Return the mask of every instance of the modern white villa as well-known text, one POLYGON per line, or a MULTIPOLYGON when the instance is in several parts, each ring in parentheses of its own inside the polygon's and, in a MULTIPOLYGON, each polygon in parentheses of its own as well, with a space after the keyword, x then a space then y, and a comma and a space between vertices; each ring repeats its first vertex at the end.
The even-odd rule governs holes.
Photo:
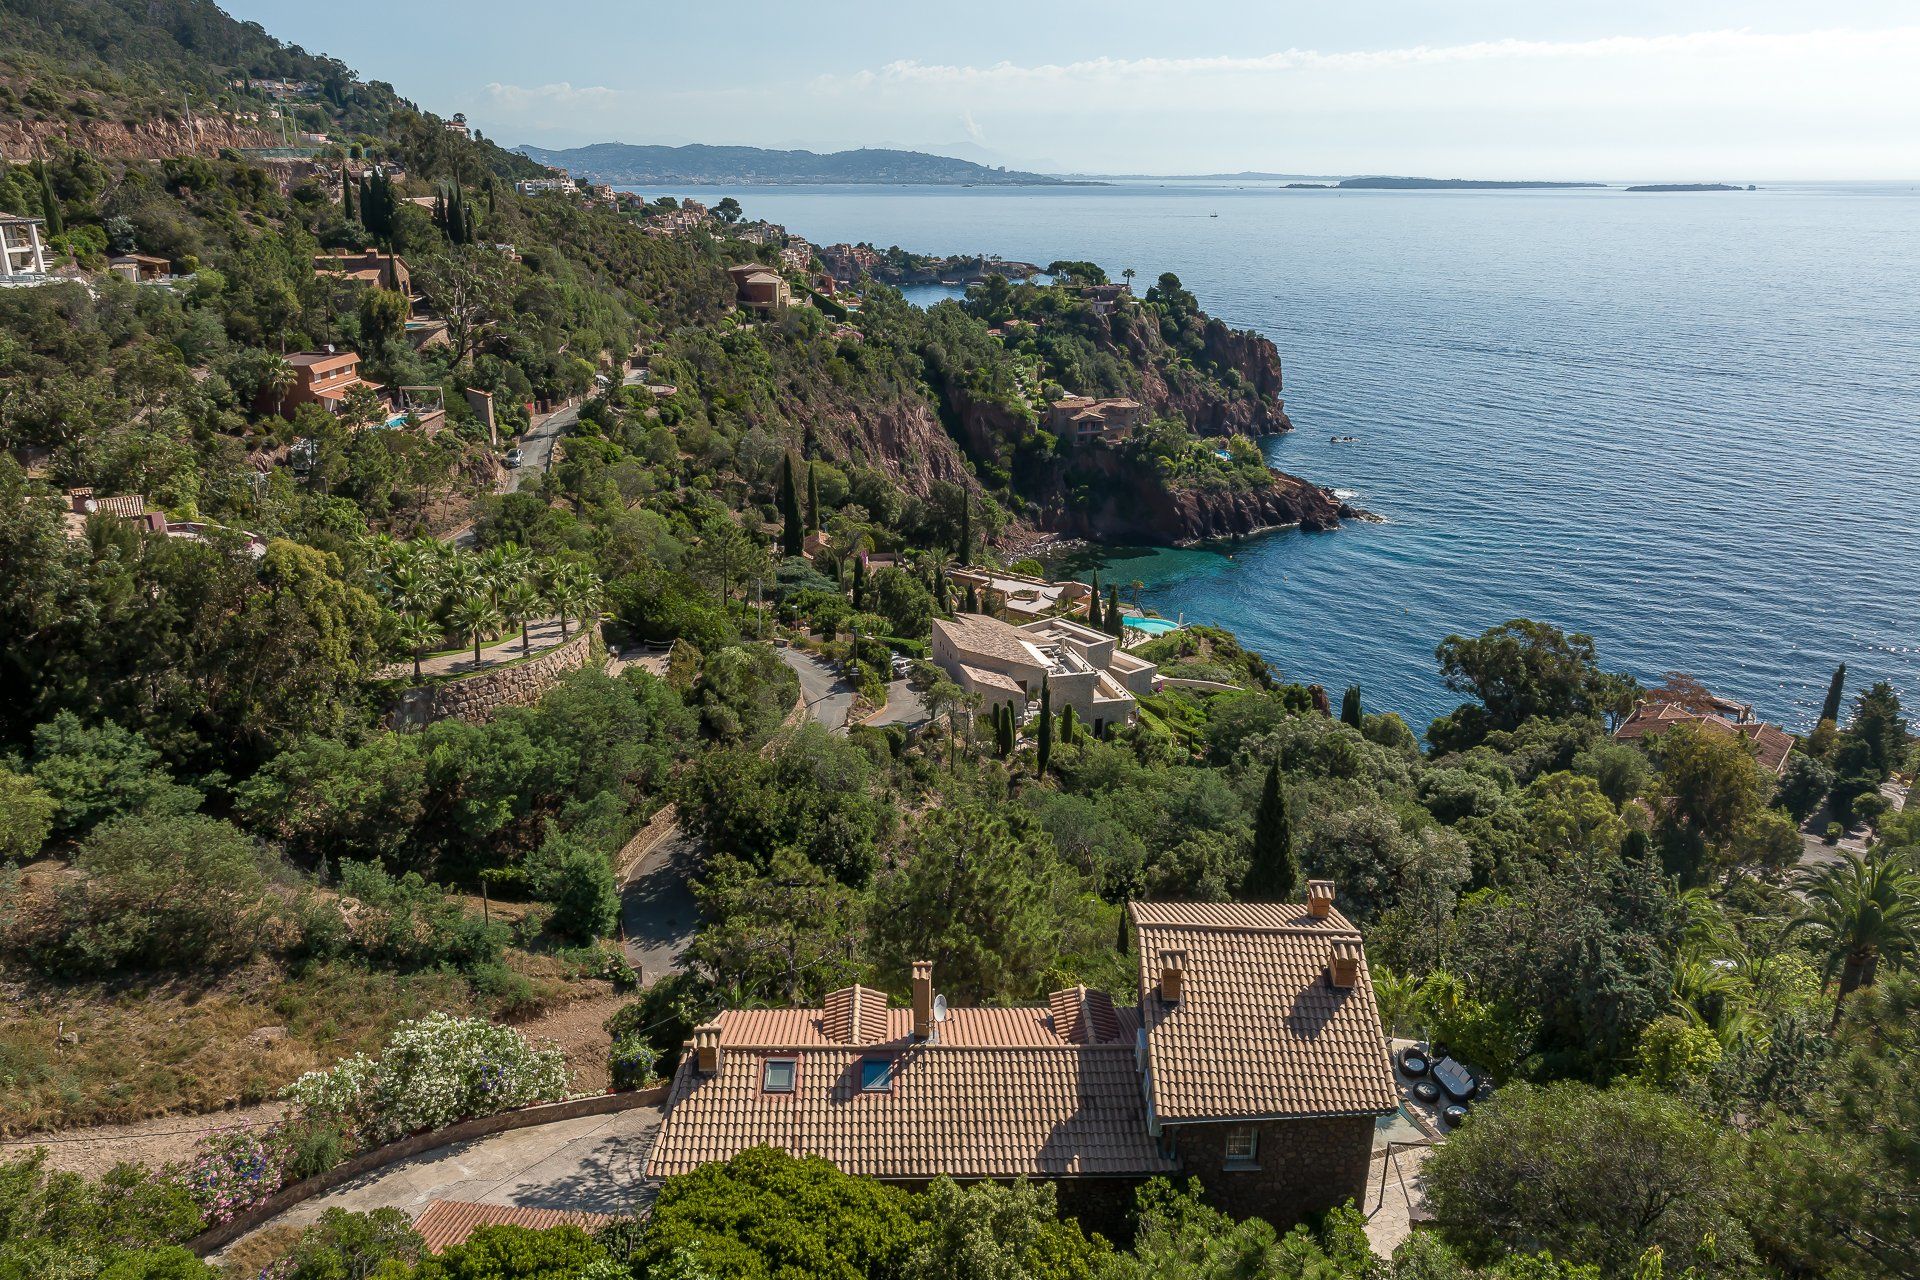
POLYGON ((981 695, 983 712, 1002 704, 1011 706, 1017 719, 1024 720, 1037 702, 1044 681, 1055 713, 1071 705, 1080 720, 1099 734, 1108 726, 1130 722, 1136 714, 1136 695, 1155 691, 1158 666, 1118 649, 1115 638, 1065 618, 1045 618, 1017 627, 985 615, 961 613, 952 620, 937 619, 933 621, 931 658, 965 690, 981 695))

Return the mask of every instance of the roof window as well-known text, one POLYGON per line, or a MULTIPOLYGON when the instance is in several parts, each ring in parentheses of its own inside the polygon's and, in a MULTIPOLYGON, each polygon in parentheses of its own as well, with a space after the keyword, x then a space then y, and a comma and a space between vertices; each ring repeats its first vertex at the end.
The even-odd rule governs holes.
POLYGON ((792 1058, 775 1058, 767 1060, 764 1067, 762 1084, 763 1092, 770 1093, 790 1093, 794 1092, 797 1069, 797 1060, 792 1058))
POLYGON ((892 1088, 894 1064, 893 1059, 881 1057, 868 1057, 861 1060, 860 1068, 861 1092, 890 1092, 892 1088))

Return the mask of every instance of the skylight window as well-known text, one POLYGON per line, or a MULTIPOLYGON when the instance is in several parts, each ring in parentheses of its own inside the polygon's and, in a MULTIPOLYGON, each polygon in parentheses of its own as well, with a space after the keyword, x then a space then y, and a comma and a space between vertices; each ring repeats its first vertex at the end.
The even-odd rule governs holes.
POLYGON ((797 1068, 797 1060, 789 1058, 768 1059, 765 1064, 763 1076, 763 1091, 769 1093, 790 1093, 794 1091, 797 1068))
POLYGON ((861 1060, 861 1092, 891 1092, 893 1079, 893 1060, 889 1058, 870 1058, 861 1060))

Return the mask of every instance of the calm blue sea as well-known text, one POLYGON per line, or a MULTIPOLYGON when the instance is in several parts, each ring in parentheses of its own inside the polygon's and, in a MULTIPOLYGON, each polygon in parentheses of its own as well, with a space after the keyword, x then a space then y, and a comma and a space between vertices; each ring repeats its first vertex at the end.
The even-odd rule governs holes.
POLYGON ((1848 662, 1854 688, 1883 677, 1920 705, 1920 184, 1776 185, 1753 193, 1631 194, 1619 191, 1461 193, 1293 191, 1256 187, 1130 185, 1056 190, 822 188, 733 190, 746 208, 821 243, 854 239, 930 252, 984 251, 1038 262, 1077 257, 1139 272, 1138 289, 1170 269, 1218 316, 1269 334, 1282 354, 1294 434, 1267 442, 1272 464, 1341 490, 1385 520, 1324 534, 1277 533, 1222 553, 1161 551, 1111 555, 1102 579, 1144 582, 1143 601, 1164 614, 1227 625, 1294 679, 1363 686, 1369 709, 1396 709, 1419 727, 1459 701, 1440 685, 1432 650, 1442 637, 1525 615, 1594 634, 1604 662, 1648 679, 1681 669, 1797 728, 1809 724, 1834 663, 1848 662))

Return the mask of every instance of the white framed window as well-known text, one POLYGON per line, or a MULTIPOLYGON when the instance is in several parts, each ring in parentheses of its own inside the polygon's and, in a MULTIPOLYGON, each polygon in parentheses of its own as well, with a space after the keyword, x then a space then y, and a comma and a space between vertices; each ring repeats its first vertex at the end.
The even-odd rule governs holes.
POLYGON ((766 1061, 763 1074, 763 1093, 793 1093, 797 1071, 797 1060, 792 1058, 771 1058, 766 1061))
POLYGON ((1255 1163, 1258 1152, 1258 1131, 1251 1127, 1236 1127, 1228 1131, 1225 1144, 1225 1161, 1230 1165, 1243 1165, 1255 1163))

